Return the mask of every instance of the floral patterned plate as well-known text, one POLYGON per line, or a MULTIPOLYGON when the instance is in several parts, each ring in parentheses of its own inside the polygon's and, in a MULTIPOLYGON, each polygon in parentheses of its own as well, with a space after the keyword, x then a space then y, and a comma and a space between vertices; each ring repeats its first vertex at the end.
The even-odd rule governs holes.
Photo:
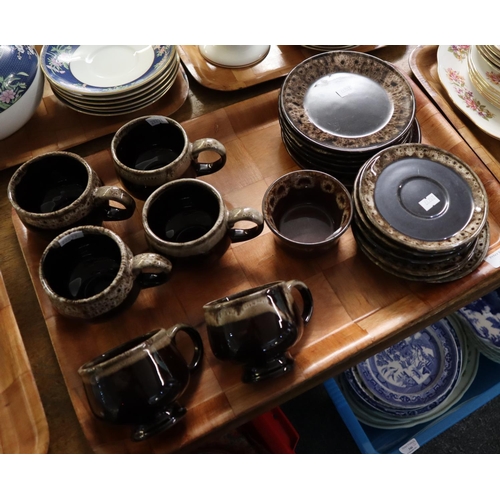
POLYGON ((176 45, 144 45, 140 46, 132 45, 44 45, 41 52, 41 67, 50 84, 63 89, 83 95, 113 95, 134 89, 161 76, 169 67, 174 60, 175 50, 176 45))
POLYGON ((467 57, 470 49, 470 45, 440 45, 437 52, 438 74, 441 83, 455 105, 481 129, 486 133, 496 138, 500 138, 500 109, 487 101, 481 95, 474 87, 469 77, 467 57))

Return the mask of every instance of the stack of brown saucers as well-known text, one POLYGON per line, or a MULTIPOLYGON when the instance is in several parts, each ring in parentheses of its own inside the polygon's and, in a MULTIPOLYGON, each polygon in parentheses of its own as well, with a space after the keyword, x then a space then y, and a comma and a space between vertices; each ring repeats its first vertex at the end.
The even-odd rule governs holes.
POLYGON ((396 144, 420 142, 420 129, 415 117, 416 106, 413 90, 404 75, 392 65, 374 56, 360 52, 340 50, 317 54, 307 59, 295 67, 286 78, 282 86, 279 101, 279 120, 283 142, 289 154, 301 168, 323 171, 336 177, 349 188, 353 186, 355 177, 363 164, 379 151, 396 144))
POLYGON ((432 146, 419 144, 403 144, 389 147, 366 162, 359 172, 353 190, 354 213, 352 227, 353 233, 359 247, 374 263, 389 273, 408 280, 436 283, 448 282, 464 277, 478 267, 485 258, 489 246, 488 199, 483 183, 470 167, 457 157, 446 151, 432 146))

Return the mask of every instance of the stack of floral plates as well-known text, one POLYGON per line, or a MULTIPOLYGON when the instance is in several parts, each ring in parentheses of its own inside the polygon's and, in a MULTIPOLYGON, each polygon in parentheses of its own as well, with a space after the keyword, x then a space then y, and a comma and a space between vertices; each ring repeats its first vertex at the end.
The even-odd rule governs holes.
POLYGON ((292 69, 283 83, 279 99, 279 120, 283 142, 289 154, 299 166, 305 169, 319 170, 334 176, 351 188, 361 166, 376 153, 392 145, 410 142, 420 142, 420 130, 415 118, 415 99, 413 91, 405 76, 390 64, 374 56, 360 52, 341 50, 321 53, 307 59, 292 69))
POLYGON ((359 172, 353 188, 354 211, 352 228, 355 239, 361 251, 377 265, 389 273, 408 280, 438 283, 451 281, 464 277, 478 267, 484 259, 489 248, 488 201, 485 189, 480 179, 470 167, 457 157, 446 151, 432 146, 419 144, 402 144, 389 147, 365 163, 359 172))
POLYGON ((463 322, 463 327, 468 335, 471 342, 481 353, 490 359, 495 362, 500 363, 500 289, 498 289, 458 310, 460 317, 463 322))
POLYGON ((500 56, 496 55, 496 51, 500 51, 496 46, 481 46, 471 45, 468 55, 468 66, 470 78, 473 84, 480 94, 497 107, 500 107, 500 56), (488 47, 492 47, 492 51, 491 55, 488 51, 488 47))
POLYGON ((155 102, 166 94, 174 84, 179 68, 180 61, 175 45, 44 45, 41 52, 41 67, 54 94, 59 100, 72 109, 87 114, 101 116, 113 116, 134 112, 155 102))
POLYGON ((459 401, 472 383, 477 372, 479 360, 479 351, 470 344, 455 316, 450 315, 342 373, 337 380, 353 412, 360 421, 371 426, 385 429, 411 427, 431 420, 443 414, 459 401))
POLYGON ((478 127, 486 133, 496 138, 500 138, 500 56, 497 56, 498 46, 476 45, 439 45, 437 52, 438 74, 440 82, 457 108, 462 112, 478 127), (492 53, 493 48, 497 51, 492 53))

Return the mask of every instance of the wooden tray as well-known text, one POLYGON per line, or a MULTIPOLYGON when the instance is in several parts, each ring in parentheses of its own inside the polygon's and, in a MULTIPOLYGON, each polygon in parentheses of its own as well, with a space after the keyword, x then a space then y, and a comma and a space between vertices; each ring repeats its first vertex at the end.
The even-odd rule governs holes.
MULTIPOLYGON (((447 284, 433 285, 402 280, 384 272, 359 252, 351 231, 345 233, 336 249, 320 257, 306 258, 293 257, 277 245, 269 228, 253 240, 235 244, 212 269, 175 269, 169 283, 160 287, 143 290, 131 308, 106 322, 92 323, 62 317, 55 312, 43 292, 38 277, 39 258, 47 243, 39 236, 28 232, 13 211, 12 220, 75 411, 92 449, 97 452, 170 452, 190 449, 207 438, 227 431, 297 395, 496 288, 500 282, 500 271, 485 262, 473 273, 460 280, 447 284), (181 402, 188 408, 187 416, 177 426, 143 443, 132 443, 129 429, 110 425, 96 419, 90 412, 77 370, 80 365, 110 348, 160 326, 168 327, 182 320, 200 329, 205 345, 205 354, 201 371, 195 374, 181 402), (215 360, 207 341, 202 306, 207 302, 230 293, 275 280, 300 279, 308 284, 315 300, 315 310, 302 338, 292 351, 296 361, 295 370, 283 377, 253 385, 241 383, 241 367, 215 360)), ((228 205, 260 208, 263 194, 272 181, 284 173, 298 168, 288 155, 281 140, 277 103, 279 89, 183 123, 190 138, 215 137, 226 145, 229 160, 223 170, 204 178, 219 190, 228 205)), ((491 231, 491 252, 500 247, 500 185, 476 155, 419 88, 413 82, 417 103, 417 116, 423 132, 423 142, 431 143, 455 154, 468 163, 482 179, 491 201, 489 220, 491 231)), ((140 203, 137 212, 129 221, 106 223, 107 227, 119 233, 135 253, 148 249, 140 224, 140 203)), ((117 183, 109 150, 104 150, 86 158, 106 183, 117 183)))
POLYGON ((44 94, 40 105, 35 114, 26 125, 12 135, 0 141, 0 170, 20 164, 37 155, 50 151, 67 149, 114 132, 122 125, 135 117, 147 114, 159 114, 168 115, 172 114, 180 108, 188 96, 189 86, 187 76, 181 65, 175 81, 171 89, 161 99, 147 107, 132 113, 110 117, 100 117, 77 112, 64 105, 53 93, 47 81, 45 81, 44 94))
POLYGON ((49 444, 49 429, 45 414, 29 361, 7 292, 1 272, 0 273, 0 420, 0 453, 7 454, 20 454, 47 453, 49 444))
MULTIPOLYGON (((257 64, 248 68, 231 69, 218 67, 206 61, 199 52, 198 45, 182 45, 178 47, 181 59, 192 76, 202 85, 217 90, 229 91, 244 88, 287 75, 294 67, 305 59, 319 52, 301 46, 287 45, 272 45, 268 54, 264 60, 257 64)), ((366 52, 376 49, 379 45, 364 45, 351 50, 366 52)))
POLYGON ((411 70, 419 82, 435 103, 469 145, 478 155, 496 178, 500 181, 500 140, 493 137, 484 132, 476 125, 458 108, 454 105, 447 92, 441 84, 437 70, 437 44, 428 46, 418 46, 412 53, 409 61, 411 70))

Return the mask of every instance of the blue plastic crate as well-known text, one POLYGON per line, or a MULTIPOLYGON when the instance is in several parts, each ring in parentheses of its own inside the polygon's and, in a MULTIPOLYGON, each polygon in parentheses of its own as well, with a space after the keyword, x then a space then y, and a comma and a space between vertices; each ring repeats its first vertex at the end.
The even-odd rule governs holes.
POLYGON ((403 453, 399 450, 403 447, 405 453, 414 451, 476 410, 500 394, 500 364, 496 363, 481 355, 477 374, 472 384, 458 404, 441 416, 429 422, 408 428, 388 430, 375 428, 358 421, 333 377, 323 384, 359 448, 361 452, 374 454, 403 453))

